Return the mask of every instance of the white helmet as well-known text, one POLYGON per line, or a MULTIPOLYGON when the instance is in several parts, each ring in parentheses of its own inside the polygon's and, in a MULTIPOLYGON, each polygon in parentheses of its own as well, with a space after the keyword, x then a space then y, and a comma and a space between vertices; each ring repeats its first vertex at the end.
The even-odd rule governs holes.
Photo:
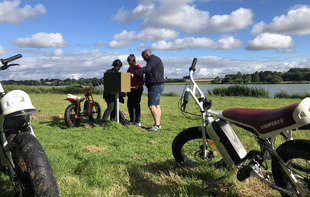
POLYGON ((37 112, 32 104, 31 100, 28 94, 25 92, 21 90, 15 90, 11 91, 4 96, 1 101, 1 106, 2 112, 4 116, 9 115, 15 116, 16 115, 20 115, 32 113, 37 112))

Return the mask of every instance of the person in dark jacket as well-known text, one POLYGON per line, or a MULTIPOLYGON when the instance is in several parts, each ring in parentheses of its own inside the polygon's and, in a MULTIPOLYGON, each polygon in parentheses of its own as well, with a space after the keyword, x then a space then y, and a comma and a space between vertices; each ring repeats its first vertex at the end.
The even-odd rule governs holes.
MULTIPOLYGON (((115 117, 115 92, 110 92, 104 91, 103 96, 103 97, 107 104, 107 108, 104 113, 102 118, 102 122, 101 126, 104 127, 106 122, 107 122, 108 117, 111 116, 112 121, 115 117)), ((105 73, 112 73, 119 72, 119 71, 122 66, 122 62, 118 59, 115 59, 112 64, 113 68, 112 69, 108 69, 105 73)), ((124 99, 122 95, 120 94, 119 102, 124 103, 124 99)))
POLYGON ((160 121, 161 119, 160 97, 161 94, 164 89, 164 66, 160 58, 152 54, 152 53, 149 49, 145 49, 141 54, 143 58, 147 63, 146 66, 140 69, 135 71, 132 73, 132 77, 134 77, 134 75, 141 75, 145 74, 145 84, 148 90, 148 106, 150 110, 154 120, 154 125, 148 130, 152 131, 156 131, 161 129, 160 121))

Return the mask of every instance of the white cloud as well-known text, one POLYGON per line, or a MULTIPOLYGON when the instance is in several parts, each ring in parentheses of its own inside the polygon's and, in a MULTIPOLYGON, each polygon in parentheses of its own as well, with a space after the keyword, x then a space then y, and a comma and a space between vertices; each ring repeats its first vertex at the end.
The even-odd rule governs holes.
POLYGON ((168 29, 164 28, 155 28, 149 27, 151 28, 147 28, 138 33, 138 34, 136 38, 142 40, 147 41, 151 41, 175 39, 179 37, 179 33, 173 30, 168 29))
MULTIPOLYGON (((0 72, 0 76, 1 80, 7 80, 11 79, 18 80, 29 80, 50 79, 83 78, 101 78, 104 72, 111 67, 113 60, 120 59, 124 64, 120 72, 126 72, 128 67, 125 63, 129 54, 125 54, 109 52, 105 52, 98 50, 87 51, 67 52, 62 51, 58 49, 53 52, 40 52, 34 51, 35 55, 32 57, 27 57, 29 54, 18 60, 20 67, 12 67, 4 72, 0 72)), ((197 72, 197 77, 201 78, 208 77, 225 76, 225 74, 231 74, 240 71, 243 73, 253 73, 253 71, 267 71, 265 70, 274 71, 285 72, 294 67, 302 67, 310 65, 309 59, 266 60, 256 61, 230 59, 214 56, 207 56, 199 57, 196 68, 197 72)), ((165 67, 165 77, 170 78, 183 78, 184 76, 188 76, 188 69, 192 62, 192 58, 180 57, 161 57, 165 67)), ((137 55, 137 63, 144 67, 145 64, 140 55, 137 55)))
POLYGON ((229 49, 239 47, 243 44, 242 43, 241 41, 232 37, 226 37, 221 39, 217 42, 205 37, 199 38, 191 37, 187 37, 183 39, 176 39, 176 40, 172 42, 168 42, 163 40, 152 44, 150 48, 152 49, 167 50, 179 50, 191 48, 201 48, 222 49, 229 49))
POLYGON ((125 11, 123 7, 119 10, 115 16, 113 16, 113 19, 116 20, 130 23, 131 22, 134 20, 138 19, 143 18, 150 14, 154 8, 154 4, 150 3, 146 3, 148 4, 139 4, 136 8, 131 11, 125 11))
POLYGON ((167 1, 161 0, 153 1, 143 1, 135 8, 131 11, 125 11, 122 7, 118 12, 114 18, 114 19, 125 22, 130 22, 139 19, 143 19, 142 28, 146 28, 150 27, 172 29, 178 29, 189 33, 206 32, 224 32, 231 31, 244 28, 251 24, 252 24, 253 12, 249 9, 241 8, 230 13, 230 15, 216 15, 210 18, 208 11, 200 10, 194 5, 189 4, 194 0, 185 0, 181 1, 173 0, 167 1))
POLYGON ((67 44, 60 33, 36 33, 38 34, 33 34, 32 37, 24 38, 18 38, 14 43, 20 47, 27 48, 46 48, 61 47, 59 48, 67 47, 67 44))
POLYGON ((111 40, 107 46, 110 48, 121 48, 126 46, 130 46, 132 43, 132 41, 130 40, 111 40))
POLYGON ((212 69, 210 70, 206 68, 200 68, 197 72, 196 76, 198 76, 195 78, 214 78, 214 77, 219 75, 220 71, 216 69, 212 69))
POLYGON ((253 26, 251 32, 253 34, 258 34, 263 33, 265 27, 265 23, 264 22, 260 22, 254 25, 253 26))
POLYGON ((100 40, 94 43, 95 48, 96 47, 100 47, 105 45, 106 43, 103 41, 100 40))
POLYGON ((56 56, 60 56, 64 55, 64 51, 61 49, 56 49, 54 52, 55 57, 56 56))
POLYGON ((224 32, 242 29, 253 23, 252 21, 253 15, 254 15, 250 9, 240 8, 238 10, 234 11, 229 15, 216 15, 211 18, 207 28, 208 33, 209 32, 224 32))
POLYGON ((175 5, 168 1, 167 1, 159 6, 146 18, 141 26, 143 28, 149 27, 166 28, 175 29, 179 29, 186 32, 192 33, 197 32, 201 32, 207 24, 209 19, 209 12, 205 11, 198 10, 196 7, 185 4, 180 3, 176 2, 175 5))
POLYGON ((46 13, 45 7, 41 4, 38 4, 33 7, 29 5, 25 5, 25 6, 21 8, 19 7, 21 2, 20 0, 16 0, 10 1, 4 0, 6 1, 0 2, 0 23, 3 22, 7 22, 11 23, 16 24, 23 21, 28 18, 37 16, 38 15, 46 13))
POLYGON ((0 45, 0 55, 8 53, 7 52, 7 51, 4 47, 0 45))
POLYGON ((264 33, 257 36, 257 37, 252 40, 248 42, 248 47, 247 45, 246 49, 251 50, 263 50, 272 49, 279 50, 283 48, 287 48, 292 46, 293 42, 291 36, 278 34, 270 33, 264 33))
POLYGON ((120 48, 126 46, 130 46, 133 42, 134 41, 138 40, 149 41, 159 40, 172 39, 176 38, 180 35, 175 31, 161 28, 162 29, 156 28, 148 28, 143 30, 137 34, 133 31, 125 31, 125 30, 118 34, 115 34, 112 38, 108 45, 108 47, 113 48, 120 48))
POLYGON ((268 24, 261 22, 253 26, 252 33, 271 32, 269 33, 291 34, 306 35, 310 34, 310 6, 306 5, 296 5, 289 10, 286 15, 277 16, 273 18, 272 22, 268 24))

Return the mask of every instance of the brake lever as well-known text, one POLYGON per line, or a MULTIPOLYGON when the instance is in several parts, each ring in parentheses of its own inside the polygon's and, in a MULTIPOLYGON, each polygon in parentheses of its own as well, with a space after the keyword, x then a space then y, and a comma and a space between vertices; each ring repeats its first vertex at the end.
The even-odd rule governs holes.
POLYGON ((4 64, 4 65, 0 67, 0 70, 6 70, 8 67, 13 66, 21 66, 18 64, 4 64))

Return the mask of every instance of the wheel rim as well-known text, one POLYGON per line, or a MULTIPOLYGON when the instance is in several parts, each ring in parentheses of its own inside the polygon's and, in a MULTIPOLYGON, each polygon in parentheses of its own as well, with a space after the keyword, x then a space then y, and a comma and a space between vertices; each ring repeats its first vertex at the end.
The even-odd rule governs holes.
POLYGON ((99 120, 100 118, 99 110, 100 112, 99 107, 99 105, 98 107, 95 103, 92 108, 92 113, 91 111, 92 115, 92 118, 93 116, 94 120, 99 120))
MULTIPOLYGON (((290 160, 286 163, 292 171, 297 181, 297 183, 295 183, 297 186, 300 193, 304 196, 309 196, 310 194, 310 173, 309 175, 310 169, 310 161, 305 159, 299 158, 295 158, 290 160)), ((291 183, 289 182, 286 183, 286 188, 292 191, 294 191, 295 190, 291 183)))
POLYGON ((183 145, 182 150, 182 154, 184 161, 185 164, 193 165, 197 165, 209 163, 213 163, 221 159, 221 156, 217 150, 213 147, 214 143, 209 140, 205 141, 207 142, 206 153, 205 152, 206 156, 205 158, 202 149, 202 139, 192 139, 183 145))

